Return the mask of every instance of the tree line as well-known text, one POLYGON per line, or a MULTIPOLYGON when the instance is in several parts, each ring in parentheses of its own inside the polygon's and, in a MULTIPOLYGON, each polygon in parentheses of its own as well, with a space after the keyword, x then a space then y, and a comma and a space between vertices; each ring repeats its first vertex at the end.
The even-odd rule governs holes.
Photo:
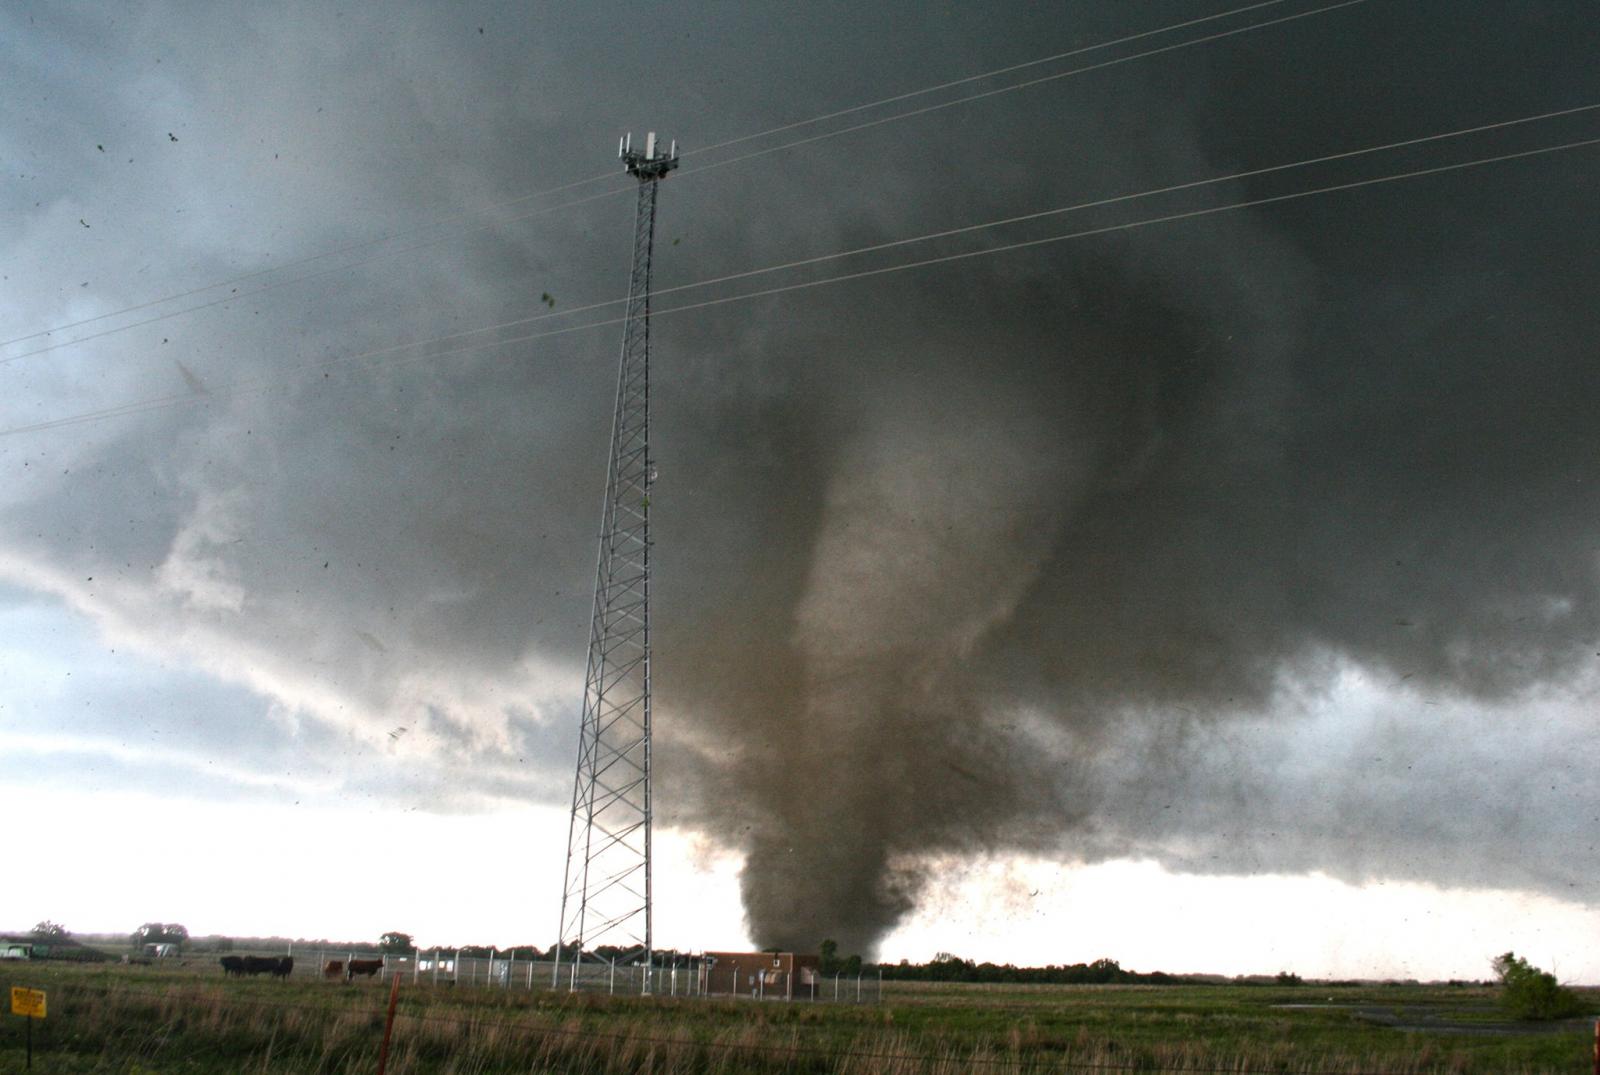
POLYGON ((1123 969, 1115 959, 1103 958, 1087 963, 1033 967, 1019 967, 1011 964, 979 963, 948 953, 940 953, 927 963, 884 964, 881 968, 883 980, 1028 984, 1176 984, 1184 981, 1181 977, 1158 971, 1145 973, 1123 969))

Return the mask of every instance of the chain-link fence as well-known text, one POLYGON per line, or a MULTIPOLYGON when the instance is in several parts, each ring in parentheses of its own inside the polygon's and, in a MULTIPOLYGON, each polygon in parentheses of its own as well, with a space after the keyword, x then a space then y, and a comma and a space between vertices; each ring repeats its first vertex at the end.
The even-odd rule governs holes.
POLYGON ((452 986, 529 991, 580 991, 622 995, 701 996, 769 1001, 848 1003, 879 1003, 882 998, 882 979, 876 970, 828 975, 806 968, 794 972, 753 966, 741 969, 737 963, 712 964, 697 958, 680 959, 665 966, 644 967, 587 959, 577 963, 501 956, 470 956, 449 950, 421 951, 405 955, 379 954, 318 948, 295 950, 292 974, 297 978, 320 977, 338 981, 400 977, 404 983, 421 986, 452 986))

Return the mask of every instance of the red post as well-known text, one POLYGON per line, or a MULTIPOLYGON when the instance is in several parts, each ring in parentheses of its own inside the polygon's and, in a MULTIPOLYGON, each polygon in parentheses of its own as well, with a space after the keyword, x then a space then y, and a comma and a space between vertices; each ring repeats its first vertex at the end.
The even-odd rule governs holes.
POLYGON ((1594 1075, 1600 1075, 1600 1020, 1597 1020, 1595 1026, 1594 1063, 1594 1075))
POLYGON ((391 991, 382 1041, 377 1071, 377 1075, 384 1075, 393 1023, 395 1015, 401 975, 396 974, 391 976, 391 991))

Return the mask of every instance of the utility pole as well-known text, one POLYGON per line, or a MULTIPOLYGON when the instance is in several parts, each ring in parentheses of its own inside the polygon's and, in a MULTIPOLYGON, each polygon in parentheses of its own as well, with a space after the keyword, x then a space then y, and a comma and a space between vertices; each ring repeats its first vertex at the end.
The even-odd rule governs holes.
POLYGON ((651 914, 651 691, 649 597, 649 507, 655 469, 649 446, 649 306, 657 185, 679 163, 675 142, 663 153, 652 131, 642 151, 631 149, 631 134, 619 141, 619 159, 639 182, 631 270, 598 555, 598 562, 558 941, 551 987, 560 987, 562 948, 573 945, 568 988, 577 989, 584 948, 606 943, 625 949, 621 958, 649 966, 653 949, 651 914))

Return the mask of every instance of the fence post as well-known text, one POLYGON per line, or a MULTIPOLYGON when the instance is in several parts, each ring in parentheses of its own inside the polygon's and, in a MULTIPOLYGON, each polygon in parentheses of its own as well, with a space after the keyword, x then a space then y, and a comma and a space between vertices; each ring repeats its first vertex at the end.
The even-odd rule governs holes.
POLYGON ((615 960, 613 956, 610 961, 610 966, 608 988, 610 993, 614 994, 615 990, 614 986, 615 980, 615 960))
POLYGON ((432 968, 432 984, 436 986, 438 981, 439 961, 437 945, 433 951, 432 968))
POLYGON ((391 977, 391 988, 377 1071, 377 1075, 384 1075, 385 1071, 392 1029, 396 1008, 401 975, 394 973, 391 977))

